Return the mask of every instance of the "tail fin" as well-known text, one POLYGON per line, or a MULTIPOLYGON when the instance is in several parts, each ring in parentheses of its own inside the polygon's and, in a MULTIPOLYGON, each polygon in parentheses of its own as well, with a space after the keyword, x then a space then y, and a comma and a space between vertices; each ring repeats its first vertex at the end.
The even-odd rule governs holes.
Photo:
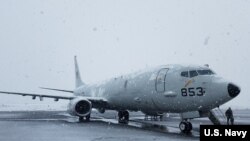
POLYGON ((85 84, 82 82, 79 70, 77 60, 77 56, 74 57, 75 69, 75 84, 76 88, 81 86, 85 84))

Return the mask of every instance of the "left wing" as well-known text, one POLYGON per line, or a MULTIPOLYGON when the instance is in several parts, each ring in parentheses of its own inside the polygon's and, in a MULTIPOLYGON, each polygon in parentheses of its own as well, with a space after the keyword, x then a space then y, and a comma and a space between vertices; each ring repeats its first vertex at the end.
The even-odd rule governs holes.
POLYGON ((0 91, 0 93, 7 94, 17 95, 26 96, 32 96, 32 99, 36 99, 36 97, 39 97, 41 101, 42 99, 43 101, 44 96, 46 98, 54 98, 55 101, 58 101, 60 99, 70 100, 75 98, 75 96, 56 96, 44 94, 38 94, 30 93, 26 93, 12 92, 0 91))

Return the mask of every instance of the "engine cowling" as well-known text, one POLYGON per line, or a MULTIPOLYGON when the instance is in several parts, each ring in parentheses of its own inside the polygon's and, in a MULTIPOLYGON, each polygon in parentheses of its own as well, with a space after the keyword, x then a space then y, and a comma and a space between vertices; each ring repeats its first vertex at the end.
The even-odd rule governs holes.
POLYGON ((83 117, 89 115, 91 112, 92 108, 92 104, 88 99, 82 98, 76 98, 72 100, 71 100, 68 106, 68 110, 69 114, 75 116, 79 116, 83 117))

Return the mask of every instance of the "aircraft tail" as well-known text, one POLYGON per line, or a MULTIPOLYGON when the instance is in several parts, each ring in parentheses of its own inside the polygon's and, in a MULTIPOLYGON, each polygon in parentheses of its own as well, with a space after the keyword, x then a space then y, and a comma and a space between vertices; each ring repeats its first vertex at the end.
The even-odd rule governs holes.
POLYGON ((85 84, 82 82, 80 74, 78 65, 77 60, 77 56, 74 57, 75 69, 75 84, 76 88, 80 87, 81 86, 85 84))

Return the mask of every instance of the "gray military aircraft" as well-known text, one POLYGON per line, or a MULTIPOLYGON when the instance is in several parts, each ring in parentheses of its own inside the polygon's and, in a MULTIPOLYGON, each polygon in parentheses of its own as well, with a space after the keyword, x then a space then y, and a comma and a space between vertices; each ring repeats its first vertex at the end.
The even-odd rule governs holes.
POLYGON ((215 74, 208 66, 174 65, 169 65, 161 66, 142 71, 135 73, 114 78, 99 84, 89 85, 82 82, 76 58, 75 56, 75 75, 76 87, 73 91, 50 88, 42 88, 45 89, 73 93, 73 95, 68 97, 66 96, 55 96, 44 94, 23 93, 15 92, 8 92, 0 91, 0 93, 27 96, 32 96, 32 100, 39 96, 40 100, 44 98, 52 98, 56 101, 63 99, 69 100, 68 113, 74 116, 78 116, 80 121, 89 121, 92 108, 98 109, 99 113, 103 113, 107 110, 114 110, 118 111, 118 122, 120 123, 127 124, 129 120, 129 111, 141 111, 146 114, 155 116, 164 113, 180 113, 182 120, 179 125, 180 130, 187 133, 192 130, 192 124, 190 123, 190 119, 204 117, 208 117, 215 124, 219 124, 214 120, 215 115, 213 114, 212 109, 216 108, 234 98, 240 93, 240 88, 236 85, 215 74))

